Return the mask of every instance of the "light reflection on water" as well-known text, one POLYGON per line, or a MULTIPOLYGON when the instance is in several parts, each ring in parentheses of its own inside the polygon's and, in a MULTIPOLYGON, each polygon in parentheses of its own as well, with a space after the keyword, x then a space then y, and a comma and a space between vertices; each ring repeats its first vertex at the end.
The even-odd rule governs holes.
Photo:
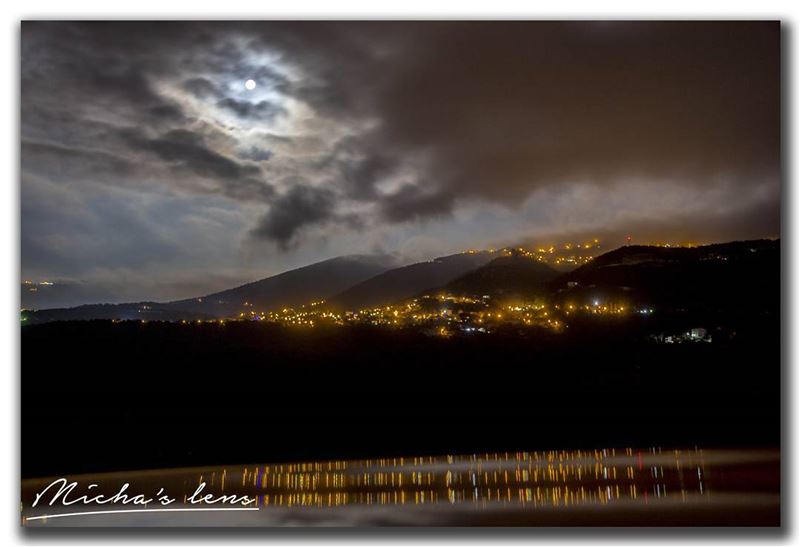
POLYGON ((243 488, 255 494, 260 505, 325 507, 354 504, 378 505, 501 502, 506 504, 533 505, 606 504, 617 500, 659 498, 673 495, 685 498, 687 494, 709 495, 703 480, 705 464, 702 451, 664 453, 656 451, 647 454, 629 449, 620 452, 612 450, 502 453, 462 456, 402 458, 257 466, 238 470, 234 478, 224 471, 221 481, 240 480, 243 488))
MULTIPOLYGON (((441 509, 534 512, 538 509, 554 509, 615 507, 626 510, 638 506, 713 505, 715 501, 774 499, 777 504, 779 455, 777 451, 719 451, 627 448, 621 449, 493 453, 483 454, 275 464, 96 475, 89 477, 69 477, 73 480, 99 483, 110 492, 126 481, 136 492, 159 487, 183 493, 184 504, 199 484, 206 482, 208 492, 251 496, 262 515, 272 512, 377 507, 433 511, 441 509)), ((41 508, 30 508, 32 495, 50 480, 42 479, 23 482, 23 517, 42 513, 41 508)), ((50 519, 53 524, 66 525, 73 518, 50 519)))

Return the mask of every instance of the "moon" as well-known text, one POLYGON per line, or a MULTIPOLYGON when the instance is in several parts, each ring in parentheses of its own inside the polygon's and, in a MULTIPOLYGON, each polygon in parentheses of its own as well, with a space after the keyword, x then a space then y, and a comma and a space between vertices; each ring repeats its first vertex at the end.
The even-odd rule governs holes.
POLYGON ((250 79, 245 82, 245 87, 246 89, 251 91, 256 88, 256 84, 257 85, 255 81, 251 79, 250 79))

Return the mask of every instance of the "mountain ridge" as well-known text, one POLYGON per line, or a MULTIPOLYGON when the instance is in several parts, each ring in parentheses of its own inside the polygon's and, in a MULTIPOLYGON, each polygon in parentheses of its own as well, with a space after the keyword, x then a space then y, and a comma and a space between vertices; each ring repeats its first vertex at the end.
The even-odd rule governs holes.
POLYGON ((447 283, 490 261, 493 255, 490 251, 477 251, 460 253, 439 257, 429 261, 420 262, 388 270, 343 291, 326 302, 326 306, 332 309, 353 310, 368 308, 409 298, 447 283))
POLYGON ((248 310, 259 312, 303 305, 322 300, 332 309, 353 310, 386 305, 438 291, 503 298, 545 296, 556 301, 588 301, 617 298, 622 300, 676 307, 699 304, 719 308, 729 304, 725 301, 736 298, 739 304, 757 306, 760 298, 777 298, 779 294, 779 259, 780 243, 780 239, 739 241, 691 247, 670 247, 639 245, 618 247, 567 273, 560 273, 549 266, 518 251, 472 251, 439 257, 429 261, 393 267, 397 259, 384 255, 350 255, 329 259, 201 297, 165 302, 142 302, 115 304, 97 304, 23 312, 23 320, 31 323, 75 319, 108 319, 187 320, 235 317, 248 310))
POLYGON ((290 270, 229 289, 192 298, 163 302, 144 301, 110 304, 86 304, 72 307, 50 308, 28 311, 25 316, 31 322, 42 322, 62 320, 121 319, 167 320, 186 319, 210 319, 236 316, 244 309, 265 309, 288 306, 297 306, 329 297, 351 286, 391 268, 398 260, 388 255, 361 255, 339 256, 290 270))

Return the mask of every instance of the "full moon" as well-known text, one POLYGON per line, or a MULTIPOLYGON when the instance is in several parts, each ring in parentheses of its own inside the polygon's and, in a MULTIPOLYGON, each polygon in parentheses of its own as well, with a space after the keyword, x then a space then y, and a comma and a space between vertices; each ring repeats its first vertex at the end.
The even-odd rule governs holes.
POLYGON ((245 86, 247 90, 251 90, 255 89, 256 85, 256 83, 254 80, 250 79, 245 82, 245 86))

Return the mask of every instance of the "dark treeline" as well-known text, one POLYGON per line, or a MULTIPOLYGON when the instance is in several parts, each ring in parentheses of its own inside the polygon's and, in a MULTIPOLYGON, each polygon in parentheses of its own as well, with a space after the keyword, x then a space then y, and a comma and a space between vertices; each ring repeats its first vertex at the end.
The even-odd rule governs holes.
POLYGON ((233 321, 227 324, 60 322, 22 328, 22 463, 24 477, 123 469, 271 461, 640 445, 777 445, 779 441, 779 321, 775 314, 738 318, 737 324, 715 332, 712 324, 696 325, 686 318, 593 319, 575 323, 563 334, 511 330, 472 337, 442 338, 387 329, 329 327, 298 331, 273 325, 233 321), (647 335, 665 329, 707 326, 716 335, 712 343, 657 344, 647 335))

